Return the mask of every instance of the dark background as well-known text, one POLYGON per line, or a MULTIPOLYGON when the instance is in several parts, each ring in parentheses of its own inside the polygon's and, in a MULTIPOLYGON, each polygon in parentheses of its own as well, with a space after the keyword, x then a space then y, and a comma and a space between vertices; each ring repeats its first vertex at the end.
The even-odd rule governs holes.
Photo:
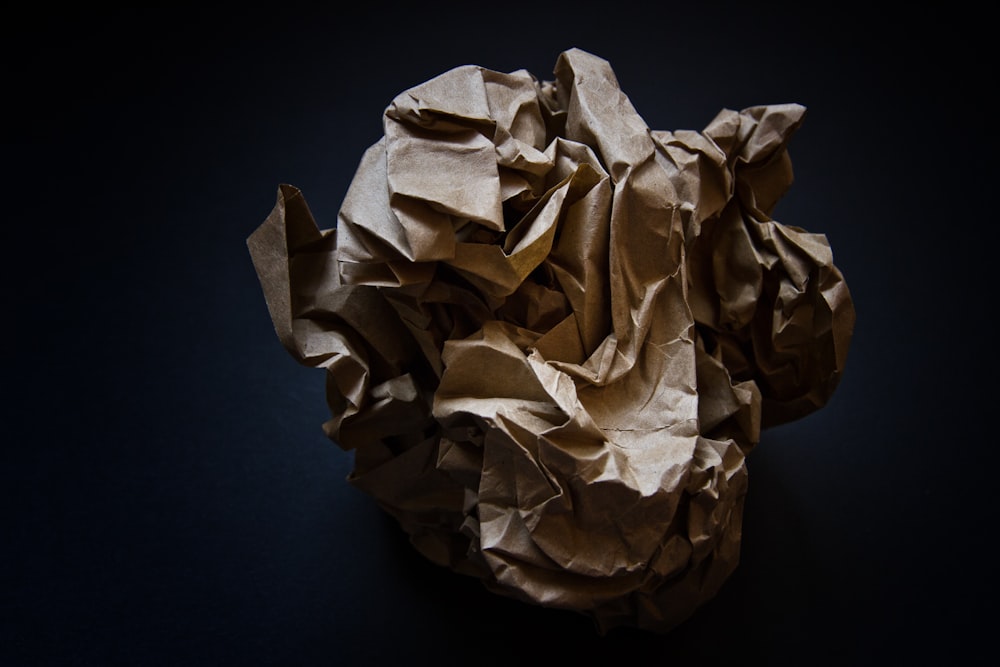
POLYGON ((931 664, 976 656, 995 632, 996 431, 993 427, 994 299, 996 113, 986 100, 996 82, 985 18, 948 6, 949 13, 833 7, 775 10, 616 3, 543 10, 528 3, 452 8, 437 4, 305 12, 284 8, 233 13, 195 11, 39 13, 3 22, 3 171, 4 403, 0 664, 8 665, 624 664, 931 664), (330 226, 364 149, 381 136, 381 111, 396 94, 462 63, 550 78, 558 53, 575 45, 608 59, 640 114, 653 129, 702 129, 720 109, 799 101, 810 110, 790 148, 797 179, 775 218, 827 235, 854 297, 858 318, 845 376, 829 407, 796 423, 766 432, 751 458, 741 565, 717 598, 665 637, 621 629, 601 638, 583 616, 528 606, 489 594, 478 583, 425 563, 368 498, 345 483, 352 457, 324 439, 323 372, 298 367, 275 337, 244 241, 271 210, 279 182, 301 187, 322 227, 330 226))

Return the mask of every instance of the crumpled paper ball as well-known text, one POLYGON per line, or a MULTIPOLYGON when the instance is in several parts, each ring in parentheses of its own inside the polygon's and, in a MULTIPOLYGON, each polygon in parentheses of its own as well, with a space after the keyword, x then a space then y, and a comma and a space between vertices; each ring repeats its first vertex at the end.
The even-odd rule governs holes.
POLYGON ((803 119, 804 107, 792 104, 723 111, 702 131, 651 131, 621 91, 608 61, 574 48, 559 55, 554 81, 540 81, 525 71, 502 73, 474 66, 458 67, 397 96, 384 112, 384 137, 364 153, 333 229, 319 230, 299 190, 282 184, 274 211, 247 241, 279 339, 300 363, 325 369, 331 419, 324 427, 328 436, 356 456, 349 480, 395 517, 420 552, 433 562, 481 579, 491 590, 529 602, 590 614, 602 632, 619 624, 666 632, 716 593, 738 563, 747 472, 744 457, 758 441, 761 428, 800 417, 825 404, 841 377, 854 322, 851 298, 825 237, 773 221, 770 213, 793 179, 786 144, 803 119))

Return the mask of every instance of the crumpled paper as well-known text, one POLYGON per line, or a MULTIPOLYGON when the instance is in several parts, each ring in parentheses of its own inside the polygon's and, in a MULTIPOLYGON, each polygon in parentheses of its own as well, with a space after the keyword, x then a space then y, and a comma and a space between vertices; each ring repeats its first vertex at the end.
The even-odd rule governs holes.
POLYGON ((431 561, 482 579, 491 590, 526 601, 591 614, 601 631, 621 625, 668 631, 715 594, 738 563, 747 475, 745 457, 758 441, 761 428, 803 416, 826 403, 841 376, 855 319, 851 298, 825 237, 771 220, 771 211, 793 180, 786 145, 806 112, 796 103, 722 112, 702 131, 651 131, 622 92, 608 62, 576 48, 559 55, 554 81, 540 81, 525 71, 502 73, 474 66, 460 66, 397 96, 384 112, 384 136, 364 154, 333 229, 319 230, 299 190, 282 184, 274 211, 247 241, 276 330, 284 345, 300 363, 325 369, 331 419, 325 434, 356 456, 350 480, 397 519, 417 549, 431 561))

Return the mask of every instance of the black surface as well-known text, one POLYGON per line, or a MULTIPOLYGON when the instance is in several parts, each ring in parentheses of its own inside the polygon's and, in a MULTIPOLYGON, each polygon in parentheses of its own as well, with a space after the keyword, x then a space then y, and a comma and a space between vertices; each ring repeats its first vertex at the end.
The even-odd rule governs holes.
POLYGON ((548 664, 872 664, 967 659, 990 644, 995 591, 991 540, 997 524, 994 480, 992 274, 996 130, 986 94, 995 85, 984 16, 834 8, 801 10, 639 8, 615 3, 550 11, 499 5, 447 14, 442 5, 303 13, 293 11, 57 13, 4 21, 4 351, 4 530, 0 587, 0 665, 542 664, 519 657, 538 644, 548 664), (599 638, 586 618, 511 602, 423 561, 369 499, 344 481, 352 458, 324 439, 323 375, 297 366, 276 340, 244 241, 267 214, 282 181, 300 186, 322 226, 330 226, 363 151, 381 135, 381 111, 397 92, 466 63, 549 78, 559 52, 574 45, 607 58, 639 112, 654 129, 702 129, 721 108, 798 101, 810 110, 790 149, 798 180, 775 213, 778 220, 827 234, 854 296, 859 318, 844 380, 829 407, 801 421, 766 433, 751 458, 741 565, 716 600, 666 637, 621 630, 599 638))

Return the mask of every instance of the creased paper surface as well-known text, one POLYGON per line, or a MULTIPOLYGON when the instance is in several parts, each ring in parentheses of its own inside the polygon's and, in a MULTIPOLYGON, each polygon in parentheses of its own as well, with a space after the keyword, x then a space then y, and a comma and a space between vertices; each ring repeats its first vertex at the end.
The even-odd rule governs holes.
POLYGON ((540 81, 524 71, 501 73, 474 66, 458 67, 397 96, 384 112, 384 137, 364 154, 333 229, 319 230, 299 190, 282 184, 274 211, 247 241, 281 343, 302 363, 326 369, 330 438, 356 454, 350 481, 394 515, 419 551, 434 562, 482 579, 492 590, 530 602, 588 613, 602 631, 621 624, 666 632, 716 593, 738 562, 747 474, 745 460, 764 427, 801 417, 826 403, 842 374, 855 317, 850 295, 825 237, 771 220, 773 208, 793 180, 786 144, 803 119, 805 108, 792 104, 723 111, 702 131, 650 131, 619 87, 608 62, 575 48, 559 56, 553 81, 540 81))

